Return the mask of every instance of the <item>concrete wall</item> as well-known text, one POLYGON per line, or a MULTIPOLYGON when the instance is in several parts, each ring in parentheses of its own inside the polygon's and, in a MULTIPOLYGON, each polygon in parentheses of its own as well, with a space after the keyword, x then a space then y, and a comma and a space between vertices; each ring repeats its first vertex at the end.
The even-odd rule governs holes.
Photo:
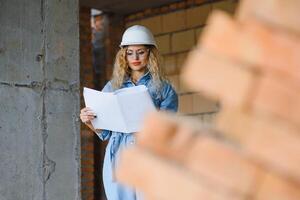
POLYGON ((0 0, 0 7, 0 97, 0 200, 76 200, 80 199, 80 144, 78 115, 79 111, 79 73, 78 10, 78 1, 70 0, 40 0, 20 1, 16 0, 6 1, 0 0))

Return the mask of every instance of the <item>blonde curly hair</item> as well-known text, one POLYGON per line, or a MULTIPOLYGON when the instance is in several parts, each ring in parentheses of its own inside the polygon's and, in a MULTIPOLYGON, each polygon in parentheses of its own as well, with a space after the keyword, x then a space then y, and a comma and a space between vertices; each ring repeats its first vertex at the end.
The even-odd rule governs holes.
MULTIPOLYGON (((114 68, 111 82, 114 89, 119 89, 122 85, 126 77, 131 77, 131 70, 127 62, 126 57, 127 46, 123 47, 117 52, 115 61, 114 66, 114 68)), ((163 81, 167 81, 167 80, 164 74, 160 65, 161 61, 161 58, 159 52, 155 46, 145 45, 149 50, 147 68, 152 77, 152 80, 154 85, 158 90, 162 85, 163 81)))

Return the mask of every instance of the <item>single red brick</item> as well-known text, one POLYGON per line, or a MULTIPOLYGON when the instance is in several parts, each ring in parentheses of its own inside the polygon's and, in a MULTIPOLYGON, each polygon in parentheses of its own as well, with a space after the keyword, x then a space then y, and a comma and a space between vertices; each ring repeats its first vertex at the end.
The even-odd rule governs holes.
POLYGON ((81 170, 85 173, 94 173, 95 170, 93 165, 87 165, 89 166, 83 165, 82 166, 81 170))
POLYGON ((81 164, 84 165, 94 165, 94 159, 92 158, 88 158, 86 159, 81 159, 81 164))
POLYGON ((300 96, 299 92, 298 87, 292 87, 284 83, 280 77, 273 76, 269 75, 266 75, 261 78, 257 87, 256 92, 253 99, 253 109, 264 114, 279 117, 284 120, 288 121, 292 123, 300 128, 300 96))
POLYGON ((158 199, 166 199, 179 200, 186 199, 193 200, 206 199, 213 200, 240 199, 235 196, 231 196, 227 193, 218 191, 216 187, 212 188, 207 186, 205 181, 198 179, 182 168, 173 163, 156 156, 139 148, 136 147, 125 150, 121 156, 121 161, 116 173, 117 180, 136 188, 148 196, 158 199))
POLYGON ((202 39, 200 43, 203 47, 228 57, 238 62, 247 64, 255 70, 259 70, 265 72, 271 72, 287 76, 293 79, 293 81, 300 85, 300 64, 298 56, 300 49, 300 38, 291 35, 281 31, 277 31, 259 22, 252 20, 243 21, 243 24, 234 21, 231 17, 219 11, 218 12, 214 12, 209 21, 210 26, 204 31, 202 39))
POLYGON ((255 185, 257 181, 257 178, 261 175, 262 171, 252 163, 247 160, 247 158, 242 156, 237 149, 234 149, 227 144, 221 142, 209 137, 205 137, 201 138, 198 138, 193 146, 191 146, 185 164, 189 170, 200 176, 213 181, 215 184, 215 186, 220 185, 229 189, 239 192, 244 195, 251 195, 253 185, 255 185))
POLYGON ((245 106, 246 103, 249 97, 249 93, 253 84, 255 80, 254 74, 250 71, 240 65, 225 59, 222 57, 211 53, 203 49, 201 50, 197 49, 190 53, 187 60, 185 64, 185 68, 182 75, 187 85, 192 89, 196 91, 200 91, 211 97, 216 99, 220 99, 222 103, 230 105, 238 106, 245 106))
POLYGON ((171 159, 181 162, 183 162, 186 157, 186 153, 190 150, 186 146, 191 146, 197 136, 192 128, 190 128, 189 123, 185 120, 180 120, 170 115, 168 115, 161 113, 154 113, 149 115, 145 121, 142 131, 137 135, 137 144, 144 148, 149 149, 154 152, 161 156, 164 156, 171 159), (179 121, 181 122, 179 127, 178 124, 179 121))
POLYGON ((93 143, 87 143, 83 145, 82 143, 81 147, 81 151, 92 152, 94 151, 94 147, 93 143))
POLYGON ((218 129, 230 137, 235 138, 239 143, 244 152, 247 152, 251 159, 263 164, 269 170, 274 171, 296 181, 300 182, 300 172, 299 168, 300 164, 300 137, 299 130, 287 123, 283 121, 254 113, 248 113, 238 110, 225 107, 218 116, 217 122, 216 122, 218 129))
POLYGON ((257 191, 257 194, 255 194, 253 199, 258 200, 264 200, 268 199, 277 200, 299 200, 300 198, 300 192, 299 188, 300 186, 299 184, 297 185, 282 178, 277 177, 272 174, 267 174, 257 191))
POLYGON ((144 124, 141 131, 137 135, 137 144, 153 151, 162 155, 168 156, 170 152, 168 148, 166 148, 166 144, 167 146, 171 140, 171 139, 176 133, 176 129, 177 127, 174 120, 169 120, 166 116, 156 113, 150 113, 146 118, 144 122, 144 124))
POLYGON ((243 0, 240 4, 237 14, 238 18, 242 21, 246 19, 258 18, 258 19, 279 27, 280 28, 288 30, 293 32, 300 33, 300 24, 299 15, 300 5, 300 1, 296 0, 283 1, 281 0, 269 0, 265 1, 255 0, 243 0))
POLYGON ((88 181, 86 182, 85 182, 81 185, 85 186, 81 188, 83 189, 89 189, 94 187, 95 183, 94 181, 88 181))
POLYGON ((84 171, 81 175, 82 180, 83 179, 90 180, 94 180, 94 174, 92 173, 84 173, 84 171))

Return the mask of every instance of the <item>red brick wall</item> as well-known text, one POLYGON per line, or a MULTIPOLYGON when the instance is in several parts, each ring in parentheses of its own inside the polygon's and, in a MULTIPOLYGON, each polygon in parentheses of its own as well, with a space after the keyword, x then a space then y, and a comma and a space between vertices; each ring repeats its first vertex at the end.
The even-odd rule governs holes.
POLYGON ((107 15, 108 19, 108 23, 107 32, 108 37, 106 39, 106 49, 107 59, 106 78, 108 80, 110 80, 111 74, 112 76, 113 65, 115 57, 116 54, 119 49, 119 45, 121 41, 122 34, 125 28, 124 22, 124 18, 121 16, 110 14, 111 15, 107 15))
MULTIPOLYGON (((81 174, 82 188, 81 192, 82 196, 82 200, 100 200, 104 193, 102 183, 102 164, 104 148, 105 144, 99 141, 99 138, 82 123, 81 130, 81 174)), ((95 74, 92 65, 92 56, 91 33, 91 25, 90 8, 81 7, 80 10, 80 74, 81 108, 85 107, 84 102, 82 96, 82 91, 83 87, 95 88, 95 81, 100 81, 95 79, 95 74)))
MULTIPOLYGON (((104 85, 111 77, 114 59, 117 51, 118 51, 122 33, 124 29, 124 22, 123 17, 110 14, 105 16, 108 25, 105 27, 106 36, 105 40, 106 56, 106 64, 102 69, 103 73, 97 75, 94 71, 92 64, 91 24, 91 19, 90 8, 80 7, 80 63, 81 67, 80 70, 81 92, 84 86, 100 90, 104 87, 104 85)), ((105 150, 106 142, 101 141, 97 136, 84 125, 82 123, 81 130, 81 141, 82 187, 82 200, 98 200, 105 199, 102 177, 102 173, 103 159, 105 150)), ((81 96, 81 107, 85 107, 82 95, 81 96)))

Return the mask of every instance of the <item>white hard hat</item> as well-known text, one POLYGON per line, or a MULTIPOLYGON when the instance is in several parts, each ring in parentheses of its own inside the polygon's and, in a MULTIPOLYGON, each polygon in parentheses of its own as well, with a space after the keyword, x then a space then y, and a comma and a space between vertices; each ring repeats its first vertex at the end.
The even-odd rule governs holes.
POLYGON ((143 26, 139 25, 135 25, 130 27, 123 33, 122 40, 120 46, 121 47, 129 45, 154 45, 156 48, 157 46, 153 35, 149 29, 143 26))
POLYGON ((93 16, 97 16, 103 14, 103 11, 95 9, 91 9, 91 15, 93 16))

